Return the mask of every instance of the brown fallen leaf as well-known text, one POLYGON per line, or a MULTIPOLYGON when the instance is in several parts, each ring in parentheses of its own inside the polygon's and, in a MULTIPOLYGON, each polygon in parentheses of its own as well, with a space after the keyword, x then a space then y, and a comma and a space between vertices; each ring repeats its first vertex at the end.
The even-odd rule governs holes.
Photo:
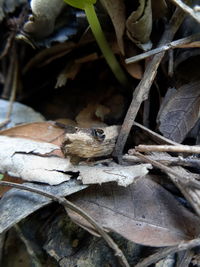
POLYGON ((152 18, 151 1, 149 0, 139 0, 139 5, 136 11, 133 11, 126 21, 126 24, 127 34, 130 40, 131 40, 137 45, 144 50, 150 49, 152 45, 150 40, 150 36, 152 28, 152 18))
POLYGON ((135 62, 137 63, 126 64, 125 67, 127 71, 132 77, 140 80, 142 78, 143 72, 142 66, 139 63, 135 62))
MULTIPOLYGON (((122 63, 124 67, 133 78, 140 79, 142 78, 144 71, 143 67, 141 63, 142 62, 137 62, 129 64, 127 64, 124 62, 122 62, 122 63)), ((133 45, 132 41, 126 38, 125 47, 125 52, 126 58, 129 58, 138 55, 139 52, 140 54, 140 49, 136 46, 133 45)))
POLYGON ((189 132, 194 126, 199 118, 200 93, 200 82, 199 81, 191 83, 182 86, 174 93, 173 93, 166 102, 164 99, 164 106, 161 106, 161 110, 158 115, 157 121, 159 124, 159 129, 162 134, 166 137, 176 142, 181 143, 189 132))
POLYGON ((103 105, 96 103, 90 103, 83 109, 82 109, 76 117, 75 119, 79 127, 87 128, 92 127, 99 127, 108 126, 103 122, 105 115, 109 114, 110 111, 109 108, 108 108, 103 105))
POLYGON ((100 0, 100 1, 103 5, 107 11, 112 21, 113 25, 115 29, 117 39, 119 48, 121 53, 124 55, 124 46, 123 37, 125 29, 125 5, 123 0, 100 0))
MULTIPOLYGON (((129 240, 141 244, 155 247, 176 245, 177 244, 184 240, 189 240, 198 236, 200 232, 199 223, 200 225, 200 219, 185 208, 167 191, 162 186, 152 181, 149 177, 147 178, 139 179, 136 183, 126 188, 118 186, 114 184, 108 184, 100 186, 93 186, 81 192, 70 197, 71 201, 80 207, 101 224, 106 230, 117 232, 129 240)), ((89 231, 94 233, 93 227, 81 217, 68 209, 69 215, 75 222, 89 231)))
POLYGON ((56 126, 54 122, 33 122, 35 123, 30 123, 24 124, 0 131, 0 135, 8 136, 12 137, 25 138, 37 141, 46 142, 47 142, 60 146, 62 142, 64 137, 65 131, 63 128, 56 126))

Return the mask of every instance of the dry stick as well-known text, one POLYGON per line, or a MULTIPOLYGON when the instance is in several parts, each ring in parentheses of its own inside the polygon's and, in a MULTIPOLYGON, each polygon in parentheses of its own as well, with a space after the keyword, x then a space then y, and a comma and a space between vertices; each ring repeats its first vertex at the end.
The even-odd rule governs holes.
POLYGON ((12 187, 31 192, 44 196, 51 199, 52 200, 57 202, 62 205, 65 209, 67 211, 66 207, 67 208, 68 208, 75 212, 81 216, 89 222, 98 232, 104 239, 111 248, 115 251, 115 255, 118 257, 121 262, 122 266, 129 267, 131 267, 130 266, 125 257, 123 253, 117 245, 112 239, 96 221, 89 215, 80 208, 68 200, 67 200, 63 197, 59 197, 49 193, 44 192, 44 191, 33 188, 20 184, 10 182, 0 181, 0 186, 8 186, 12 187))
POLYGON ((178 246, 173 246, 168 248, 160 249, 159 251, 152 255, 146 258, 134 266, 137 267, 146 267, 154 263, 155 263, 165 257, 169 255, 170 254, 178 252, 185 250, 190 249, 192 248, 200 245, 200 238, 197 238, 187 242, 183 242, 177 245, 178 246))
POLYGON ((9 120, 10 120, 11 112, 12 114, 13 103, 15 99, 16 95, 17 88, 18 84, 18 62, 16 58, 15 63, 13 78, 12 89, 10 99, 9 107, 6 115, 6 119, 9 120))
POLYGON ((10 122, 10 118, 12 111, 13 105, 16 95, 17 88, 18 82, 18 62, 16 58, 16 55, 15 58, 15 62, 13 63, 14 65, 13 75, 12 88, 11 94, 9 102, 9 104, 5 120, 4 121, 0 123, 0 128, 4 127, 6 125, 10 122))
POLYGON ((133 153, 145 162, 150 163, 156 167, 159 168, 168 174, 168 175, 172 181, 180 190, 185 197, 191 204, 198 215, 200 216, 199 197, 200 196, 194 196, 195 192, 200 189, 200 182, 197 180, 200 176, 200 175, 195 174, 195 177, 193 174, 191 175, 186 172, 185 169, 181 170, 181 175, 178 170, 174 170, 174 168, 170 168, 158 162, 153 160, 148 157, 143 155, 138 152, 133 153), (197 189, 199 189, 198 190, 194 190, 197 189))
MULTIPOLYGON (((166 153, 168 155, 164 155, 159 153, 160 154, 152 155, 148 155, 148 158, 155 161, 159 162, 168 166, 176 166, 174 165, 189 167, 200 167, 200 159, 194 158, 185 158, 178 156, 180 157, 174 157, 170 156, 166 153)), ((130 163, 131 164, 137 163, 141 163, 141 159, 138 158, 138 157, 131 155, 132 153, 132 149, 130 149, 129 152, 129 154, 126 154, 123 156, 123 160, 130 163)), ((198 176, 197 174, 197 180, 199 177, 198 176)))
POLYGON ((186 13, 191 16, 199 23, 200 23, 200 16, 197 14, 196 13, 193 9, 186 4, 184 3, 180 0, 171 0, 171 1, 184 11, 186 13))
POLYGON ((13 74, 12 89, 10 98, 9 103, 9 104, 5 120, 4 121, 0 123, 0 128, 4 127, 6 125, 10 122, 10 117, 12 112, 14 100, 15 100, 17 88, 18 82, 18 62, 16 58, 15 56, 15 58, 13 74))
MULTIPOLYGON (((183 185, 183 184, 178 181, 176 181, 176 177, 175 176, 168 173, 168 175, 170 178, 179 189, 191 205, 195 211, 198 216, 200 216, 200 190, 192 187, 188 187, 183 185)), ((190 175, 195 179, 200 179, 193 176, 195 175, 193 173, 189 173, 184 169, 181 167, 173 167, 173 170, 177 172, 178 173, 180 172, 182 176, 184 176, 188 177, 188 175, 190 175)), ((195 176, 197 175, 196 173, 195 176)))
MULTIPOLYGON (((122 158, 122 153, 128 136, 139 109, 143 101, 147 99, 152 84, 156 75, 158 68, 163 57, 166 52, 161 52, 153 57, 149 64, 148 64, 142 79, 139 84, 135 89, 133 95, 132 101, 129 108, 125 118, 119 134, 113 155, 118 158, 118 161, 121 162, 122 158)), ((177 8, 174 13, 161 39, 159 46, 161 46, 172 40, 174 35, 178 29, 182 22, 185 16, 184 12, 178 8, 177 8)))
POLYGON ((200 154, 200 146, 196 146, 182 145, 173 145, 175 146, 167 145, 139 145, 135 147, 136 152, 137 151, 144 152, 167 152, 184 153, 200 154))
POLYGON ((179 255, 178 259, 177 257, 176 267, 180 267, 184 266, 185 267, 189 267, 189 266, 194 255, 194 251, 191 249, 189 249, 185 251, 184 254, 179 252, 181 255, 179 255))
POLYGON ((172 50, 170 50, 169 53, 168 68, 168 75, 171 79, 173 77, 174 73, 174 51, 172 50))
MULTIPOLYGON (((200 34, 198 33, 187 37, 183 38, 180 39, 169 43, 158 48, 153 49, 144 53, 131 57, 126 59, 125 62, 127 64, 134 63, 149 57, 164 51, 166 51, 170 49, 177 48, 182 48, 184 44, 185 45, 198 40, 200 38, 200 34)), ((195 46, 196 48, 196 44, 195 42, 195 46)), ((184 47, 185 49, 185 46, 184 47)))
POLYGON ((173 168, 168 167, 161 163, 153 160, 142 154, 138 152, 135 152, 134 155, 141 159, 145 162, 149 163, 158 168, 162 170, 166 173, 170 173, 170 174, 174 175, 176 181, 180 182, 182 185, 193 187, 199 189, 200 189, 200 182, 199 182, 195 179, 191 177, 184 177, 172 169, 173 168))
POLYGON ((15 60, 13 54, 11 57, 10 55, 10 60, 7 72, 6 75, 7 73, 3 89, 2 96, 4 98, 8 98, 8 97, 10 93, 10 88, 12 83, 14 68, 15 64, 15 60))
POLYGON ((15 33, 14 31, 12 34, 10 34, 8 38, 5 46, 4 49, 0 55, 0 60, 7 55, 9 49, 12 45, 14 39, 15 33))

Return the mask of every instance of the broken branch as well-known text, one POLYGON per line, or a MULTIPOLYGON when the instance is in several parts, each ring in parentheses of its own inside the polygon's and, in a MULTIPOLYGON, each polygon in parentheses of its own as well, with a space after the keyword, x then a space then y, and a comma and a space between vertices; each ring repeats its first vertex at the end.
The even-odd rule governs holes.
POLYGON ((186 4, 184 3, 180 0, 171 0, 171 1, 184 11, 186 13, 192 17, 199 23, 200 23, 200 18, 199 14, 198 14, 190 7, 186 4))
POLYGON ((173 145, 175 146, 167 145, 138 145, 140 146, 136 146, 135 149, 136 151, 145 152, 169 152, 182 153, 186 153, 199 154, 200 152, 200 146, 196 146, 182 145, 173 145))
MULTIPOLYGON (((198 41, 198 40, 200 36, 199 32, 198 34, 194 34, 190 36, 174 41, 162 46, 158 48, 156 48, 141 54, 128 58, 125 61, 125 63, 128 64, 134 63, 147 58, 154 55, 164 51, 166 51, 170 49, 179 48, 185 48, 186 46, 186 44, 190 44, 191 42, 190 48, 193 42, 196 48, 196 42, 194 41, 198 41)), ((199 42, 198 43, 198 45, 200 45, 199 42)))

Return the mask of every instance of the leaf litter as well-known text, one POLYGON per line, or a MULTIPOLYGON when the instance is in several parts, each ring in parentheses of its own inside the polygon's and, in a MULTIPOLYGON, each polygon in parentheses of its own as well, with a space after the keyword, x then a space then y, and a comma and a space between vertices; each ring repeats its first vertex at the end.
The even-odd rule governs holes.
MULTIPOLYGON (((2 21, 2 33, 5 43, 1 43, 1 53, 0 82, 2 86, 1 97, 10 100, 9 106, 4 108, 3 125, 10 128, 0 131, 0 172, 4 176, 0 184, 19 188, 6 191, 0 201, 0 232, 4 233, 23 220, 25 229, 42 206, 48 211, 50 202, 56 201, 61 204, 75 223, 92 234, 103 237, 108 246, 112 248, 123 266, 146 266, 161 261, 168 262, 167 254, 178 253, 171 263, 185 266, 198 260, 198 253, 190 249, 199 245, 199 207, 200 203, 199 192, 199 93, 198 48, 193 49, 191 36, 199 32, 198 1, 187 7, 188 2, 176 1, 137 1, 131 4, 123 1, 101 0, 94 6, 109 44, 127 73, 128 88, 114 80, 115 71, 111 73, 97 47, 88 25, 84 12, 63 3, 57 6, 55 0, 52 5, 46 5, 46 0, 40 5, 40 0, 31 0, 30 10, 22 6, 30 1, 2 1, 0 5, 0 21, 2 21), (123 240, 151 247, 167 247, 142 260, 140 254, 131 259, 126 248, 122 252, 116 241, 108 235, 107 231, 120 235, 123 240), (15 107, 15 100, 23 102, 39 111, 38 120, 52 120, 41 122, 30 119, 28 113, 24 112, 24 117, 18 116, 15 107), (129 57, 138 56, 143 53, 144 60, 126 66, 129 57), (46 7, 54 15, 42 18, 39 14, 46 14, 46 7), (159 47, 159 54, 155 55, 153 50, 148 54, 150 47, 159 47), (188 256, 178 261, 182 250, 186 250, 188 256), (11 128, 15 114, 17 126, 11 128), (35 188, 43 190, 33 193, 30 188, 35 188), (37 16, 37 20, 31 20, 29 15, 37 16), (189 47, 180 48, 184 42, 189 47), (57 11, 52 8, 54 4, 58 7, 57 11), (166 44, 171 51, 166 53, 166 44), (175 9, 174 2, 181 8, 175 9), (136 115, 139 123, 135 122, 136 115), (170 46, 170 42, 177 41, 170 46), (65 195, 70 202, 64 199, 65 195)), ((33 248, 29 247, 28 251, 40 262, 33 248)), ((30 236, 21 239, 26 245, 30 236)), ((53 236, 52 242, 56 242, 56 236, 53 236)), ((98 262, 93 262, 93 266, 98 266, 98 262)), ((48 220, 55 221, 55 216, 48 220)), ((195 46, 199 47, 197 39, 195 46)), ((5 239, 3 246, 7 245, 5 239)))

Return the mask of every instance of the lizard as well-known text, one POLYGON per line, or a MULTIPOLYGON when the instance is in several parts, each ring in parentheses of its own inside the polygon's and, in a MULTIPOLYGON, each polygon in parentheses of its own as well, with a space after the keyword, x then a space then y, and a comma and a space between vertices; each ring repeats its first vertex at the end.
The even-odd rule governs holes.
POLYGON ((40 39, 44 38, 48 36, 54 31, 55 23, 56 19, 66 5, 64 1, 65 0, 31 0, 30 7, 31 5, 32 15, 29 16, 28 21, 24 24, 23 29, 24 33, 36 39, 40 39))

